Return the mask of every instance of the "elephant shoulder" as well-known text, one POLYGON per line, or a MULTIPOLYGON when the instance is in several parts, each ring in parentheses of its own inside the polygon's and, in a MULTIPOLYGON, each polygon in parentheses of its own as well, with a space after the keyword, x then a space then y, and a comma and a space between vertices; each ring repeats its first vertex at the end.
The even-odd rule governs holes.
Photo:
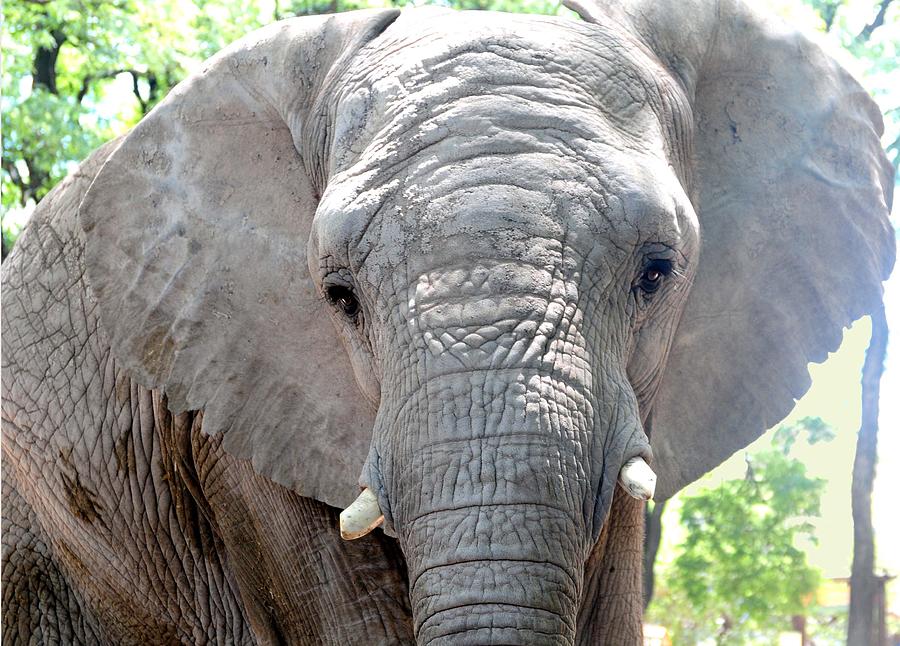
POLYGON ((83 258, 84 236, 78 221, 78 207, 94 178, 119 141, 114 139, 98 149, 40 201, 2 268, 3 296, 2 320, 3 390, 3 408, 4 426, 8 425, 18 434, 45 435, 73 414, 75 403, 81 400, 90 382, 78 377, 90 365, 97 369, 103 358, 103 343, 98 337, 98 321, 86 281, 83 258))
POLYGON ((57 184, 38 204, 10 254, 9 259, 3 263, 4 286, 12 289, 19 286, 14 276, 25 270, 48 265, 63 260, 60 253, 78 257, 81 245, 72 246, 73 238, 78 236, 78 207, 89 187, 107 159, 122 141, 121 137, 110 141, 98 148, 73 171, 57 184))

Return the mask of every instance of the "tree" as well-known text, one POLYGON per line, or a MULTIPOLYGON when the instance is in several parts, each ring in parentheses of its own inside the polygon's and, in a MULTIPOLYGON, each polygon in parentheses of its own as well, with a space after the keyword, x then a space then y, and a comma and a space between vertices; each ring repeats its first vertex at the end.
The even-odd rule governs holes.
POLYGON ((872 317, 872 334, 863 369, 862 382, 862 419, 857 441, 852 480, 852 508, 854 528, 854 548, 850 584, 850 606, 848 624, 848 643, 852 646, 881 646, 884 642, 884 626, 879 624, 877 597, 881 584, 875 574, 875 547, 871 513, 872 495, 877 457, 877 441, 880 383, 887 346, 888 329, 883 306, 872 317))
POLYGON ((6 218, 10 211, 32 206, 99 144, 124 132, 143 116, 185 72, 185 63, 190 57, 183 27, 171 16, 177 2, 139 3, 135 0, 14 0, 4 5, 4 52, 2 120, 2 200, 4 255, 17 230, 6 218), (130 81, 131 98, 110 97, 108 92, 114 82, 121 79, 130 81))
POLYGON ((677 643, 693 643, 705 639, 714 639, 717 644, 742 644, 753 638, 773 643, 777 631, 789 629, 791 616, 803 614, 819 582, 819 573, 808 564, 804 553, 797 545, 802 541, 815 541, 812 524, 807 519, 818 515, 825 480, 808 477, 803 463, 789 455, 801 432, 813 443, 834 437, 831 431, 819 418, 805 418, 795 425, 779 427, 773 438, 773 447, 747 457, 746 475, 743 479, 731 480, 681 500, 680 521, 688 533, 677 557, 662 578, 661 585, 665 592, 652 604, 648 615, 673 629, 677 643))
POLYGON ((653 598, 655 586, 655 563, 662 540, 662 517, 666 505, 666 501, 660 502, 651 502, 646 505, 644 514, 645 526, 643 549, 643 567, 642 571, 643 585, 643 603, 645 612, 653 598))

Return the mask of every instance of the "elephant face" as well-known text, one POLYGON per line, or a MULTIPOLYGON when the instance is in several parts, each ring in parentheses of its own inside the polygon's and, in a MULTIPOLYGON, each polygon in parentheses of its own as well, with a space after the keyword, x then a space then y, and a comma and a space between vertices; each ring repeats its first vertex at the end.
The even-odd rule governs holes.
POLYGON ((808 385, 806 363, 837 347, 842 327, 873 307, 893 260, 893 240, 885 213, 891 184, 871 103, 848 76, 810 44, 740 8, 640 2, 613 7, 577 6, 585 22, 491 14, 365 12, 280 23, 230 47, 172 93, 112 154, 81 206, 89 276, 114 353, 139 382, 165 391, 174 410, 204 410, 203 431, 224 434, 222 445, 261 473, 301 494, 343 507, 364 487, 407 558, 415 630, 420 642, 572 643, 584 582, 584 567, 608 514, 620 469, 633 456, 654 461, 664 498, 776 423, 808 385), (788 64, 801 50, 807 67, 788 64))
MULTIPOLYGON (((536 31, 529 20, 507 16, 487 16, 480 30, 465 29, 453 15, 439 17, 447 34, 430 38, 424 46, 409 33, 399 53, 374 65, 365 56, 359 66, 376 68, 361 79, 351 76, 332 110, 338 115, 364 115, 337 121, 332 148, 332 175, 317 210, 309 253, 310 271, 322 293, 360 290, 360 306, 379 309, 362 318, 372 326, 391 319, 398 305, 409 308, 411 286, 385 282, 398 273, 423 278, 419 287, 435 302, 464 295, 435 292, 456 279, 462 289, 463 274, 448 271, 485 261, 470 279, 482 281, 494 274, 480 301, 504 294, 543 285, 528 316, 539 323, 546 319, 552 281, 560 279, 576 291, 575 301, 588 296, 599 303, 579 316, 599 321, 613 313, 600 310, 608 299, 640 291, 644 296, 635 304, 620 303, 612 309, 629 309, 618 340, 604 354, 617 352, 620 372, 634 351, 635 331, 642 328, 640 358, 630 369, 641 386, 640 398, 649 401, 688 285, 655 291, 665 282, 689 283, 697 250, 698 223, 684 188, 691 171, 683 162, 690 143, 669 135, 676 124, 686 132, 689 115, 677 105, 663 112, 664 100, 644 61, 622 56, 614 69, 601 64, 610 51, 594 32, 577 23, 549 23, 536 31), (562 39, 577 53, 565 62, 586 72, 568 87, 557 79, 560 57, 552 49, 562 39), (647 270, 676 278, 636 289, 647 270), (432 287, 424 273, 448 270, 432 287), (679 123, 664 123, 662 112, 679 123), (520 52, 511 59, 502 52, 520 52)), ((378 406, 382 369, 373 355, 402 345, 401 340, 378 343, 376 330, 367 330, 368 344, 361 344, 355 315, 337 318, 337 325, 353 352, 356 376, 369 400, 378 406)), ((461 350, 464 362, 477 356, 476 348, 458 348, 435 358, 458 370, 461 350)), ((434 321, 445 326, 491 325, 507 317, 498 312, 474 316, 472 322, 434 321)), ((511 303, 510 321, 520 317, 524 303, 511 303)))
MULTIPOLYGON (((542 608, 537 631, 566 634, 557 617, 571 616, 580 593, 579 572, 602 526, 621 466, 632 456, 651 457, 629 373, 639 376, 642 404, 649 404, 693 273, 698 250, 698 222, 675 169, 683 142, 666 140, 666 127, 652 107, 663 102, 648 73, 627 57, 614 70, 599 64, 607 50, 588 27, 574 23, 549 23, 546 31, 525 31, 526 19, 489 15, 477 29, 463 29, 463 18, 451 14, 440 21, 461 21, 445 36, 417 46, 410 33, 397 54, 342 92, 334 113, 366 115, 335 129, 333 173, 316 211, 308 255, 311 276, 334 311, 335 323, 350 353, 357 380, 379 411, 361 484, 377 492, 387 531, 397 534, 408 560, 420 635, 458 629, 470 611, 456 594, 439 600, 436 591, 453 579, 472 578, 479 603, 542 608), (583 63, 584 75, 567 87, 556 80, 553 44, 563 38, 578 52, 569 65, 583 63), (524 589, 513 592, 504 581, 514 573, 524 589), (541 581, 553 581, 552 594, 541 581)), ((510 627, 522 622, 515 612, 505 611, 510 627)), ((495 626, 503 612, 491 612, 495 626)))

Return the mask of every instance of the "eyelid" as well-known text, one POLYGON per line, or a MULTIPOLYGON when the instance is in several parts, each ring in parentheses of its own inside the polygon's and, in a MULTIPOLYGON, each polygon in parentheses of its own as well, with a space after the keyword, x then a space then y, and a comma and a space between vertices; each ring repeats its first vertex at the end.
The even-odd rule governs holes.
POLYGON ((329 273, 322 278, 322 287, 323 291, 327 291, 329 288, 336 287, 342 287, 354 291, 354 284, 350 277, 344 275, 346 270, 341 270, 339 271, 334 271, 329 273))

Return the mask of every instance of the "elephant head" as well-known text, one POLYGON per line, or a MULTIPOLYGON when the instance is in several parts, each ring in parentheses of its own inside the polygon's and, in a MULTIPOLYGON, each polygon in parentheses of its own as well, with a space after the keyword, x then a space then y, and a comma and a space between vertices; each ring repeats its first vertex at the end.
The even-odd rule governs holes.
POLYGON ((606 520, 620 474, 637 497, 651 494, 650 462, 659 478, 658 498, 668 497, 781 419, 809 386, 807 366, 839 346, 842 328, 876 305, 895 254, 887 214, 893 175, 879 146, 880 116, 865 91, 814 45, 737 4, 698 1, 574 5, 585 21, 430 10, 361 12, 280 22, 232 45, 172 92, 112 153, 81 205, 88 273, 115 356, 141 384, 164 390, 173 411, 204 410, 203 429, 265 476, 299 493, 343 508, 364 491, 345 516, 347 534, 359 535, 377 524, 397 539, 407 559, 414 626, 420 643, 572 643, 586 564, 606 520))

